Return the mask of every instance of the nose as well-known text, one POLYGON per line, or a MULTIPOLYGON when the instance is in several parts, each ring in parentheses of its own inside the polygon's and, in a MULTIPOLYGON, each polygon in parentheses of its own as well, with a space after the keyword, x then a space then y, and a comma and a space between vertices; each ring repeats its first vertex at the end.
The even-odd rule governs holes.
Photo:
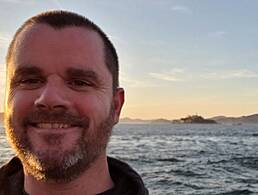
POLYGON ((68 109, 70 104, 70 102, 67 98, 67 95, 64 88, 60 83, 60 81, 54 81, 50 82, 47 82, 45 86, 41 89, 40 88, 40 93, 36 100, 34 102, 36 108, 44 110, 50 110, 52 111, 57 110, 64 111, 68 109))

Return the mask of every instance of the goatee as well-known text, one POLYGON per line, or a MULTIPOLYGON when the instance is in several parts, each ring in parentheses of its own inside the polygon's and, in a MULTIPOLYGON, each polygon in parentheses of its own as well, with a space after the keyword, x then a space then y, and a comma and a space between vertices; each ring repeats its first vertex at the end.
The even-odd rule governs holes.
MULTIPOLYGON (((114 108, 112 105, 110 111, 106 118, 99 123, 96 127, 92 128, 91 127, 89 118, 76 116, 67 112, 63 112, 35 111, 31 113, 21 121, 18 120, 18 116, 13 115, 7 116, 6 125, 6 132, 9 141, 15 150, 17 155, 22 162, 26 172, 39 180, 52 180, 56 182, 68 182, 76 178, 90 167, 99 156, 105 152, 112 130, 114 123, 114 108), (34 141, 30 139, 26 130, 29 125, 42 122, 57 121, 61 123, 75 125, 83 129, 74 146, 68 150, 63 150, 57 147, 53 150, 42 150, 39 148, 34 148, 32 142, 34 141)), ((58 146, 58 142, 62 139, 61 135, 55 134, 51 134, 45 139, 49 141, 49 144, 53 143, 58 146)))

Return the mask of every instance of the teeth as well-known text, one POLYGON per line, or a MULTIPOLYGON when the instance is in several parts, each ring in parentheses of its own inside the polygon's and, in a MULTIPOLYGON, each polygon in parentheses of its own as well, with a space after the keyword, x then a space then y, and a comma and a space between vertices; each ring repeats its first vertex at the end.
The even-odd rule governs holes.
POLYGON ((60 125, 57 123, 52 124, 52 127, 55 128, 62 128, 61 125, 62 127, 61 123, 60 125))
POLYGON ((62 123, 38 123, 37 126, 39 128, 47 129, 51 129, 52 127, 52 129, 65 128, 69 128, 70 126, 70 125, 62 123))

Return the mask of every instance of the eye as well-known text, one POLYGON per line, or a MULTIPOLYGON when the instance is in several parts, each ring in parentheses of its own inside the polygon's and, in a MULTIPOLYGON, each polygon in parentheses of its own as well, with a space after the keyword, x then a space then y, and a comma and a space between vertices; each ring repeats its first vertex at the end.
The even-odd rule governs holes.
POLYGON ((35 78, 31 78, 29 79, 25 79, 20 81, 21 84, 37 84, 42 83, 42 80, 35 78))
POLYGON ((71 79, 73 80, 69 80, 67 83, 71 88, 80 89, 82 89, 93 86, 92 82, 88 81, 89 80, 77 79, 71 79))
POLYGON ((21 80, 17 82, 17 86, 21 87, 25 89, 33 89, 41 87, 44 83, 45 81, 43 79, 39 78, 27 78, 25 79, 21 79, 21 80))

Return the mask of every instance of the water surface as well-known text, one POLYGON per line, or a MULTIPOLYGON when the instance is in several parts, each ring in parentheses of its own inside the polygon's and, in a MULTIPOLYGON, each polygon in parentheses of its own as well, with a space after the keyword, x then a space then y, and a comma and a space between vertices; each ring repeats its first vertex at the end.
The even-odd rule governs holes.
MULTIPOLYGON (((141 174, 151 194, 156 195, 237 195, 258 194, 258 125, 242 125, 238 126, 226 125, 196 125, 154 124, 120 124, 115 127, 109 146, 108 151, 109 155, 118 158, 127 162, 141 174)), ((0 146, 1 154, 0 163, 7 161, 12 156, 12 152, 7 144, 3 132, 0 135, 0 146)))

